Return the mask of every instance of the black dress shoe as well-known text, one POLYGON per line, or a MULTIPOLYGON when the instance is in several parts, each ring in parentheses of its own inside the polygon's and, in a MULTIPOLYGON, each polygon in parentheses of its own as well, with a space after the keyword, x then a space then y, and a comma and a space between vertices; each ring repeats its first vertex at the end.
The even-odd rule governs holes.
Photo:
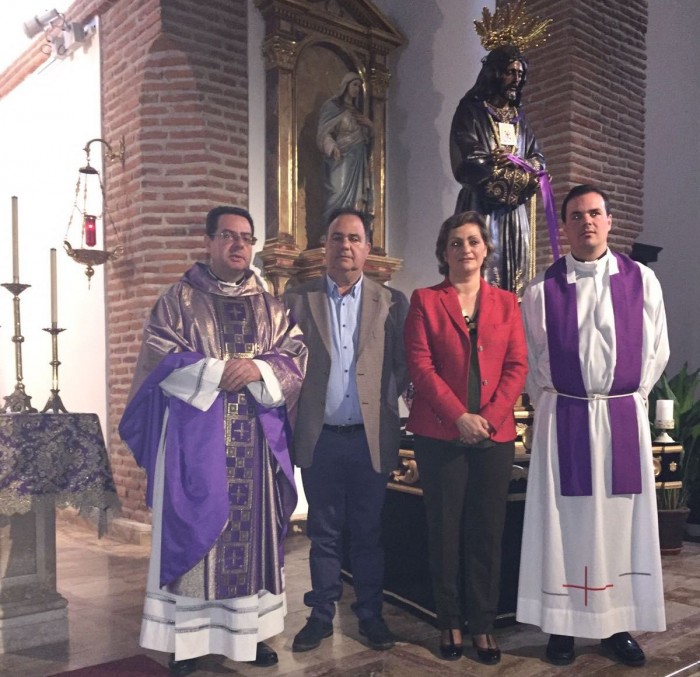
POLYGON ((473 648, 475 648, 478 660, 483 663, 489 665, 494 665, 500 662, 501 658, 501 653, 499 648, 495 644, 495 639, 491 636, 487 634, 487 644, 494 644, 494 647, 488 646, 483 648, 478 645, 474 637, 472 639, 473 648))
POLYGON ((395 644, 395 639, 384 621, 381 617, 377 617, 359 621, 359 630, 360 634, 366 637, 371 648, 379 651, 391 649, 395 644))
POLYGON ((567 665, 572 663, 575 659, 574 648, 574 638, 570 636, 551 634, 546 650, 546 656, 549 661, 556 665, 567 665))
POLYGON ((610 638, 601 640, 601 643, 604 648, 612 652, 619 661, 628 666, 637 667, 644 665, 645 661, 645 654, 637 642, 632 638, 628 632, 614 633, 610 638))
POLYGON ((312 616, 308 618, 306 624, 294 638, 292 648, 293 652, 300 652, 312 650, 318 647, 323 639, 329 637, 333 634, 333 628, 332 623, 326 622, 312 616))
POLYGON ((462 643, 457 644, 454 640, 454 631, 450 630, 450 642, 447 644, 440 643, 439 648, 440 657, 444 660, 451 661, 455 661, 462 657, 463 653, 463 647, 462 643))
POLYGON ((196 671, 197 669, 197 658, 194 658, 176 661, 173 654, 169 657, 168 666, 170 672, 177 677, 184 677, 196 671))
POLYGON ((258 642, 256 649, 256 656, 255 660, 251 662, 254 665, 262 667, 269 667, 278 664, 278 658, 277 654, 270 646, 263 642, 258 642))

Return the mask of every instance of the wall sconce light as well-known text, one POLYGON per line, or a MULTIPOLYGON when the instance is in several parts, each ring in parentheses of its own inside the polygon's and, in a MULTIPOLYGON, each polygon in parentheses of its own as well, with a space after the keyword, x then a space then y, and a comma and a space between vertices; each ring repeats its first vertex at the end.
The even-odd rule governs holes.
POLYGON ((119 143, 119 148, 116 152, 108 142, 100 138, 90 139, 83 149, 86 154, 86 164, 78 170, 79 174, 76 184, 74 202, 63 245, 68 255, 77 262, 86 266, 86 274, 89 284, 94 272, 94 266, 101 265, 122 255, 124 250, 119 233, 112 219, 108 214, 104 186, 99 171, 90 164, 90 145, 99 141, 104 147, 104 156, 108 161, 118 160, 123 162, 125 149, 123 136, 119 143), (115 233, 118 244, 112 251, 96 249, 97 241, 98 221, 102 221, 103 231, 108 221, 115 233), (76 213, 80 214, 81 222, 81 248, 73 248, 67 239, 76 213))

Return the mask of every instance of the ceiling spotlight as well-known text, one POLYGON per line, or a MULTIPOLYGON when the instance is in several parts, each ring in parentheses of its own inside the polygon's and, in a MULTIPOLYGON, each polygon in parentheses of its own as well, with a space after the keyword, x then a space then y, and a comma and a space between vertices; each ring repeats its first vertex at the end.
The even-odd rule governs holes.
POLYGON ((65 23, 64 15, 60 13, 55 8, 40 15, 37 15, 28 21, 24 23, 24 31, 28 38, 32 38, 42 32, 54 26, 59 27, 61 23, 65 23), (56 23, 53 23, 57 20, 60 20, 56 23))

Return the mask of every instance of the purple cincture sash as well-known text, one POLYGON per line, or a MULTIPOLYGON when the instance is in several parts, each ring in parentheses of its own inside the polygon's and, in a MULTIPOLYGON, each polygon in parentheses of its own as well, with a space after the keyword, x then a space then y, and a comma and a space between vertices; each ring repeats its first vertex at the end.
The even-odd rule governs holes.
MULTIPOLYGON (((588 398, 580 368, 576 284, 568 284, 566 260, 563 256, 547 270, 544 281, 546 325, 552 380, 555 390, 563 395, 556 398, 557 437, 561 492, 565 496, 592 496, 591 459, 588 406, 588 398)), ((629 258, 613 253, 618 263, 618 273, 609 277, 610 281, 616 339, 616 365, 609 395, 631 395, 608 399, 611 433, 613 494, 641 493, 640 447, 635 402, 631 394, 638 390, 641 377, 643 326, 643 287, 639 267, 629 258)))
POLYGON ((513 154, 509 154, 508 159, 514 164, 529 173, 536 173, 539 179, 539 186, 545 212, 546 223, 549 236, 551 250, 555 261, 559 258, 559 247, 558 230, 556 210, 554 197, 549 176, 545 170, 537 170, 527 162, 513 154))

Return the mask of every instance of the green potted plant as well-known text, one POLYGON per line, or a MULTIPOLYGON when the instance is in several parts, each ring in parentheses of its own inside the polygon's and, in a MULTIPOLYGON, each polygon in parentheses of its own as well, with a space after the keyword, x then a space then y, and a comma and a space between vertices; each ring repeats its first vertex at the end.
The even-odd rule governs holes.
MULTIPOLYGON (((687 519, 691 530, 695 524, 700 530, 700 399, 697 394, 700 383, 700 369, 689 373, 687 362, 676 375, 668 379, 665 373, 653 388, 649 398, 649 409, 652 429, 654 429, 653 419, 657 400, 673 400, 675 429, 671 433, 682 448, 680 463, 681 486, 677 488, 662 487, 657 489, 657 504, 659 512, 660 533, 666 521, 672 516, 667 511, 672 511, 683 514, 682 523, 687 519)), ((681 527, 680 534, 681 540, 683 531, 681 527)), ((676 550, 680 549, 681 541, 676 550)))

